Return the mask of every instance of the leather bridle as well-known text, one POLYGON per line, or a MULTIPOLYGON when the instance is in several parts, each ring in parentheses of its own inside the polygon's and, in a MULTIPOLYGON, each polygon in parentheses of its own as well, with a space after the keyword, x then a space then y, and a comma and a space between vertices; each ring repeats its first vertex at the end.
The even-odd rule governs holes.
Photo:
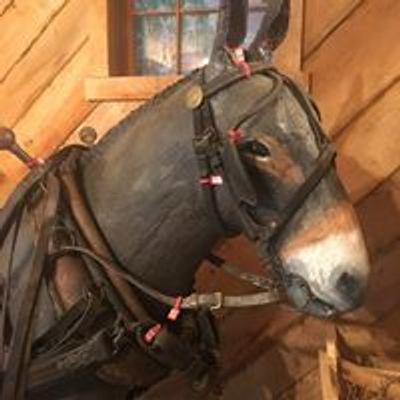
MULTIPOLYGON (((318 111, 307 95, 291 80, 274 69, 264 64, 249 64, 251 75, 264 75, 273 80, 273 87, 266 97, 259 102, 255 108, 238 117, 229 131, 225 134, 218 129, 213 113, 211 101, 213 97, 225 89, 239 82, 250 78, 237 69, 233 69, 206 83, 203 75, 195 90, 203 96, 193 109, 195 138, 194 139, 194 148, 198 163, 205 196, 207 200, 209 210, 226 235, 230 236, 236 233, 224 220, 218 206, 216 191, 218 186, 226 182, 231 199, 241 222, 243 231, 248 238, 256 244, 260 255, 271 266, 276 277, 287 287, 292 283, 293 278, 284 273, 281 260, 277 251, 277 244, 284 230, 309 196, 316 188, 332 166, 336 155, 335 150, 324 134, 318 120, 319 116, 318 111), (288 88, 305 112, 319 149, 320 153, 313 166, 311 172, 294 194, 282 212, 277 215, 258 221, 255 217, 255 213, 258 203, 257 194, 242 162, 237 145, 241 138, 241 126, 247 121, 261 112, 276 99, 283 87, 288 88)), ((307 297, 312 298, 311 290, 308 290, 307 297)))

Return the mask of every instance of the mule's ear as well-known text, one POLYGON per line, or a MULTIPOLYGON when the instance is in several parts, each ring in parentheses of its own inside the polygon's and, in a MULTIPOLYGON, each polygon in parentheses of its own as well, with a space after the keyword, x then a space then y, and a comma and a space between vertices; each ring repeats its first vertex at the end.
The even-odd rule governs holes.
POLYGON ((265 58, 265 55, 270 53, 276 49, 284 40, 288 31, 290 15, 290 0, 266 0, 266 8, 264 17, 259 29, 259 30, 249 48, 249 58, 252 60, 259 60, 265 58))
POLYGON ((227 47, 233 49, 238 47, 245 41, 247 30, 248 0, 221 0, 221 4, 216 37, 211 58, 211 63, 220 61, 223 57, 224 49, 227 47))

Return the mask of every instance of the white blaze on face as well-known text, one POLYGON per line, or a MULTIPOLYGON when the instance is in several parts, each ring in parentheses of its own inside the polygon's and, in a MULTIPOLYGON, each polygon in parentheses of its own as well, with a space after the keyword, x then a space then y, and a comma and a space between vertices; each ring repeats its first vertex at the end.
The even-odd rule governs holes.
POLYGON ((297 232, 285 242, 281 250, 281 256, 287 272, 300 276, 306 281, 315 296, 341 310, 349 309, 357 296, 356 291, 365 289, 369 270, 369 262, 364 241, 354 213, 350 205, 342 204, 329 211, 323 216, 322 221, 316 221, 310 226, 297 232))

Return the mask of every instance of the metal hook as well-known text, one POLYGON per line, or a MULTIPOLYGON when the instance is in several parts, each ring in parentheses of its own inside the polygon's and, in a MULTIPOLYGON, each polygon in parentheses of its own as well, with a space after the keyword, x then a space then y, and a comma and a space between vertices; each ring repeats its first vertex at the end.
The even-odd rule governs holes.
POLYGON ((6 127, 0 127, 0 150, 4 150, 8 151, 14 155, 25 164, 28 168, 33 169, 33 168, 44 164, 44 161, 41 159, 35 158, 29 155, 17 142, 15 133, 10 129, 6 127))

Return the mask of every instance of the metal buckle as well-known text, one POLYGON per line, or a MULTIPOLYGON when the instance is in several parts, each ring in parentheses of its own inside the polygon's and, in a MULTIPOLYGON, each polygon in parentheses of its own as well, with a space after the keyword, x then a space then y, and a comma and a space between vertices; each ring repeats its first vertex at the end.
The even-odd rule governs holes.
POLYGON ((215 292, 213 295, 214 299, 216 300, 216 304, 211 306, 210 305, 210 310, 214 310, 213 311, 221 309, 223 306, 224 297, 222 292, 215 292))

